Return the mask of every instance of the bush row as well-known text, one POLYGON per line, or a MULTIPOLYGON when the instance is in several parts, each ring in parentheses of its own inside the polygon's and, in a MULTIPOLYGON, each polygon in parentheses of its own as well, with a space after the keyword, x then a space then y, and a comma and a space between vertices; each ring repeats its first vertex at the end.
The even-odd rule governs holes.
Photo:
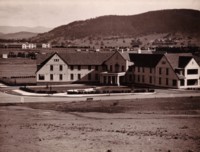
POLYGON ((115 93, 140 93, 151 92, 155 92, 155 90, 153 89, 139 89, 135 90, 98 90, 90 92, 85 92, 81 91, 77 92, 70 92, 72 91, 66 93, 71 94, 100 94, 115 93))
POLYGON ((11 80, 13 78, 35 78, 35 76, 11 76, 11 80))
POLYGON ((20 91, 21 90, 28 92, 34 93, 38 93, 41 94, 39 93, 44 94, 53 94, 58 92, 54 90, 53 91, 47 90, 35 90, 28 88, 24 87, 20 87, 20 91))
MULTIPOLYGON (((140 93, 151 92, 155 92, 155 90, 153 89, 137 89, 135 90, 97 90, 89 92, 80 91, 76 92, 69 91, 66 93, 71 94, 106 94, 113 93, 111 94, 116 93, 140 93)), ((51 90, 34 90, 30 88, 22 87, 19 88, 22 90, 28 92, 34 93, 49 94, 54 94, 59 92, 54 90, 49 91, 51 90)))

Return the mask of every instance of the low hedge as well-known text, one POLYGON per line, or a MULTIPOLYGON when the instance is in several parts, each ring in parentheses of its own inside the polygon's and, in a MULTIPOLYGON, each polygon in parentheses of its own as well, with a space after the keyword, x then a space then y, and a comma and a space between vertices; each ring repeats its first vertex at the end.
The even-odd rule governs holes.
POLYGON ((34 93, 45 94, 53 94, 58 92, 54 90, 53 91, 39 90, 35 90, 28 88, 24 87, 20 87, 20 91, 21 90, 28 92, 34 93))

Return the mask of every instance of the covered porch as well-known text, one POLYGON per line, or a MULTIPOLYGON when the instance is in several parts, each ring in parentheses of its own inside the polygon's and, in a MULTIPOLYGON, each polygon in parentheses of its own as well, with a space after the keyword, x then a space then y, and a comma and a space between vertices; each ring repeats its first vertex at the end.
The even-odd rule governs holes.
POLYGON ((120 86, 120 84, 122 80, 121 78, 124 76, 125 76, 125 72, 113 73, 106 72, 102 72, 100 75, 100 84, 109 85, 115 85, 120 86))

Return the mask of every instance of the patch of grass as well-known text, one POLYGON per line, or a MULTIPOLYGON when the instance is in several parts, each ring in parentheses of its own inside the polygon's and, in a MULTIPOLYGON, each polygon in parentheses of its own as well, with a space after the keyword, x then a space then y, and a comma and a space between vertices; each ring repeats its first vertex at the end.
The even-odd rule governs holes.
MULTIPOLYGON (((91 101, 83 101, 67 103, 66 102, 36 103, 18 103, 14 105, 19 106, 24 106, 29 107, 35 109, 39 109, 52 110, 64 112, 92 112, 113 113, 118 113, 129 112, 138 114, 148 114, 146 113, 157 114, 163 113, 166 114, 181 114, 188 115, 193 114, 193 115, 197 114, 200 109, 200 97, 195 97, 193 98, 161 98, 151 99, 119 100, 113 101, 109 100, 105 101, 100 100, 96 101, 97 100, 91 101)), ((10 105, 5 105, 8 106, 10 105)))

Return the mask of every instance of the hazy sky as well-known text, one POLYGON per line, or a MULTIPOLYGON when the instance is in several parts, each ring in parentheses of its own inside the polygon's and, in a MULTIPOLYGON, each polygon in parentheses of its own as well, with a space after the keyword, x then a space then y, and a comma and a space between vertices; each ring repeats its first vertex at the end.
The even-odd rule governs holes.
POLYGON ((73 21, 78 20, 82 20, 104 15, 131 15, 145 12, 153 10, 169 9, 178 8, 186 8, 200 10, 200 0, 0 0, 0 25, 23 26, 27 26, 31 27, 38 26, 55 27, 60 25, 67 24, 73 21))

